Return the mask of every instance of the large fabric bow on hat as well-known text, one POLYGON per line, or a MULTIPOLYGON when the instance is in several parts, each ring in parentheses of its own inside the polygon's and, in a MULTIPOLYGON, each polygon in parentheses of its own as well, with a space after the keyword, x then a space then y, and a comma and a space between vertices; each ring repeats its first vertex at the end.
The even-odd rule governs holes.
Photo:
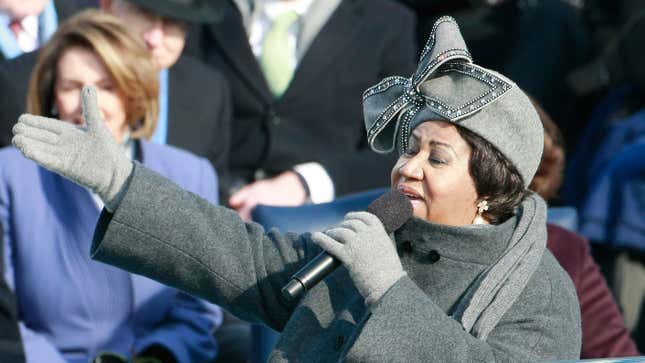
POLYGON ((406 151, 411 130, 422 121, 431 120, 443 120, 457 123, 487 106, 513 87, 513 84, 494 73, 472 63, 472 59, 456 22, 452 17, 445 16, 437 20, 421 55, 417 69, 411 78, 396 76, 385 78, 378 84, 366 90, 363 95, 364 118, 370 147, 375 151, 381 153, 390 153, 397 147, 400 154, 406 151))

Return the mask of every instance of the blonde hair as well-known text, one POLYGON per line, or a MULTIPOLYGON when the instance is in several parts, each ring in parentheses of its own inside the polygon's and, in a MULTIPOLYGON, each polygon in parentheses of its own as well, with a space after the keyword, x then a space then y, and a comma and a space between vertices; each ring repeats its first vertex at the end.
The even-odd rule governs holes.
POLYGON ((96 10, 85 10, 70 18, 60 26, 51 39, 42 47, 31 76, 27 101, 27 112, 48 117, 56 117, 51 113, 55 102, 54 86, 56 82, 58 63, 65 51, 72 47, 82 47, 95 53, 105 66, 120 93, 124 98, 126 120, 134 138, 151 138, 156 126, 159 110, 159 85, 158 74, 151 57, 142 40, 137 36, 131 33, 119 19, 109 14, 96 10))

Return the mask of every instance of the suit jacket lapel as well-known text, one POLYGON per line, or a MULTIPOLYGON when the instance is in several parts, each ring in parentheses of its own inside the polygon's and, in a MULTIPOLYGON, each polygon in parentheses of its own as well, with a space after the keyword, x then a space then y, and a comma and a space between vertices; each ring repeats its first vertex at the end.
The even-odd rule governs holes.
MULTIPOLYGON (((191 107, 192 101, 196 95, 194 93, 195 87, 182 87, 182 79, 178 67, 182 67, 182 57, 174 66, 169 69, 168 80, 168 123, 167 144, 174 145, 185 145, 182 141, 186 133, 187 128, 183 122, 185 120, 191 120, 194 116, 194 109, 191 107)), ((194 137, 198 135, 191 135, 194 137)))
POLYGON ((306 52, 303 56, 299 65, 295 72, 293 80, 282 99, 284 101, 303 92, 312 86, 313 79, 317 77, 329 64, 333 62, 338 53, 342 51, 352 39, 354 35, 360 28, 360 18, 357 13, 361 4, 360 0, 343 0, 338 6, 325 25, 321 28, 319 33, 314 39, 306 52))
POLYGON ((227 1, 222 7, 223 17, 220 21, 209 25, 209 29, 217 41, 216 44, 220 51, 242 80, 259 94, 265 101, 272 102, 273 97, 269 89, 262 71, 251 49, 241 17, 239 12, 232 3, 227 1))

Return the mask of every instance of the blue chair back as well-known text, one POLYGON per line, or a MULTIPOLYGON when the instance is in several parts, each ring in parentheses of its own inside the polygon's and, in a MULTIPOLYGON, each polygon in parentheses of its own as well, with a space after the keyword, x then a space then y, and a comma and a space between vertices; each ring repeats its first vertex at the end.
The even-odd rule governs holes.
POLYGON ((295 232, 299 233, 320 231, 340 223, 348 212, 365 210, 369 204, 388 190, 383 188, 362 192, 339 198, 331 202, 319 204, 311 204, 295 207, 283 207, 260 205, 255 208, 252 212, 252 219, 268 229, 275 227, 284 232, 295 232))

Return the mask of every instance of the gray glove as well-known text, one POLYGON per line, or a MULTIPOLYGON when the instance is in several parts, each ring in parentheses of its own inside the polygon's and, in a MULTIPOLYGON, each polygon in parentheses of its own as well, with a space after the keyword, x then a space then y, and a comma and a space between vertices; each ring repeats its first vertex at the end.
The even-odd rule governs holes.
POLYGON ((26 157, 33 160, 42 166, 92 190, 101 198, 108 210, 114 211, 120 202, 122 190, 133 168, 132 162, 126 157, 101 118, 97 102, 96 90, 92 87, 84 87, 82 91, 82 99, 83 113, 87 128, 80 128, 70 123, 44 117, 26 114, 22 115, 13 129, 14 137, 12 142, 26 157))
POLYGON ((373 214, 366 212, 355 212, 347 214, 340 226, 326 231, 313 233, 311 237, 313 241, 328 253, 341 261, 349 271, 350 276, 359 292, 365 299, 368 307, 379 300, 387 290, 395 284, 400 278, 406 274, 402 267, 395 245, 388 235, 379 219, 373 214))

